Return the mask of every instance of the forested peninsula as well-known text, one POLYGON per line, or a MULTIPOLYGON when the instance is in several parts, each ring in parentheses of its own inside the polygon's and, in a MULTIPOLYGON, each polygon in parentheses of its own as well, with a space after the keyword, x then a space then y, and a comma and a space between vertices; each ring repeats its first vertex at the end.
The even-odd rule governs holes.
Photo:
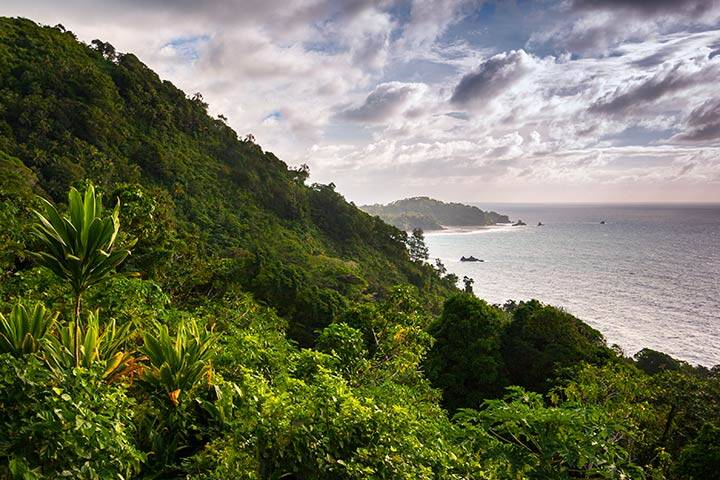
POLYGON ((484 211, 477 207, 458 203, 448 203, 427 197, 413 197, 392 202, 384 205, 380 204, 366 205, 360 207, 360 209, 370 214, 378 216, 386 222, 404 231, 411 231, 415 229, 430 230, 440 230, 447 226, 459 227, 476 226, 486 226, 504 223, 510 223, 509 217, 492 211, 484 211))
POLYGON ((606 343, 601 333, 563 310, 535 301, 491 305, 473 295, 471 281, 462 292, 440 261, 431 265, 420 234, 412 236, 347 202, 332 185, 308 184, 308 168, 291 168, 247 135, 238 136, 221 117, 212 118, 200 93, 186 94, 151 71, 136 57, 98 39, 85 45, 62 26, 41 26, 29 20, 4 18, 0 20, 0 478, 19 479, 525 479, 708 479, 720 472, 720 368, 695 367, 648 348, 631 357, 606 343))

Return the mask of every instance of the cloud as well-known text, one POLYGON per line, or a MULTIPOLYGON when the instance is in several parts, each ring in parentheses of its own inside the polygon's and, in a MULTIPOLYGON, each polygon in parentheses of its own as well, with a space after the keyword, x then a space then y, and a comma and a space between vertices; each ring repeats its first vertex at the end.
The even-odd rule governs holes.
POLYGON ((291 76, 300 76, 312 74, 313 70, 323 60, 322 55, 304 51, 298 44, 286 46, 277 45, 261 31, 254 29, 244 29, 239 31, 217 34, 213 36, 199 48, 200 52, 200 58, 197 65, 198 69, 219 74, 232 72, 235 78, 260 80, 291 76))
POLYGON ((378 85, 365 99, 361 105, 346 109, 340 113, 340 118, 362 123, 378 123, 387 121, 400 114, 407 111, 412 106, 416 104, 426 90, 425 84, 414 83, 390 82, 378 85))
POLYGON ((440 36, 446 31, 449 26, 459 21, 470 7, 482 5, 483 1, 473 0, 413 0, 410 12, 410 18, 404 28, 401 42, 409 49, 417 49, 430 46, 440 36))
POLYGON ((669 15, 676 16, 680 14, 685 15, 702 16, 718 8, 720 4, 717 0, 574 0, 571 8, 577 11, 594 10, 603 10, 633 12, 644 15, 669 15))
POLYGON ((549 45, 560 51, 569 51, 586 55, 606 55, 611 53, 614 48, 628 41, 639 41, 663 34, 684 29, 696 31, 716 27, 720 17, 720 0, 574 0, 569 3, 563 3, 559 5, 570 5, 564 11, 562 7, 556 7, 558 18, 554 27, 532 34, 531 45, 549 45))
MULTIPOLYGON (((101 4, 100 11, 109 8, 118 10, 123 15, 140 10, 147 15, 189 19, 195 22, 208 23, 219 26, 248 27, 261 23, 269 27, 280 37, 295 35, 302 31, 308 31, 307 26, 332 19, 337 22, 346 21, 378 6, 380 2, 375 0, 217 0, 210 2, 198 2, 194 0, 121 0, 114 2, 97 2, 101 4)), ((83 7, 83 1, 76 1, 62 7, 83 7)), ((90 14, 98 10, 86 9, 90 14)))
POLYGON ((698 85, 709 84, 716 82, 718 73, 717 65, 713 64, 699 70, 696 65, 689 62, 683 62, 674 66, 668 71, 662 71, 649 78, 643 79, 628 87, 620 88, 594 102, 587 110, 591 113, 614 115, 619 115, 635 110, 643 109, 649 104, 662 98, 680 93, 698 85))
POLYGON ((535 62, 523 49, 495 55, 484 62, 475 70, 463 76, 459 83, 455 86, 450 101, 456 105, 468 107, 481 107, 490 102, 520 80, 533 69, 535 62))
POLYGON ((691 172, 697 165, 694 163, 689 163, 684 165, 683 165, 679 170, 676 176, 679 177, 683 176, 691 172))
POLYGON ((692 111, 686 120, 686 130, 673 138, 677 140, 694 142, 713 141, 720 140, 720 99, 717 98, 706 101, 692 111))
POLYGON ((632 66, 647 69, 663 64, 677 52, 679 47, 675 45, 671 45, 667 47, 632 62, 632 66))

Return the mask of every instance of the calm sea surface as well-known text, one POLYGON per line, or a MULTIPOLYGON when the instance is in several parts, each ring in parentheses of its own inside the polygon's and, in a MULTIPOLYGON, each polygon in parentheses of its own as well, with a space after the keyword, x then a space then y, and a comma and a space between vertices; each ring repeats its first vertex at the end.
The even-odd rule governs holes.
POLYGON ((534 298, 563 308, 600 330, 611 344, 619 344, 629 356, 646 346, 694 363, 709 366, 720 364, 720 205, 555 205, 477 204, 481 208, 509 215, 512 220, 522 219, 529 225, 522 227, 501 226, 467 231, 426 232, 426 241, 432 258, 441 258, 450 272, 475 278, 474 292, 491 303, 502 303, 508 299, 523 300, 534 298), (462 255, 484 259, 483 263, 459 262, 462 255))

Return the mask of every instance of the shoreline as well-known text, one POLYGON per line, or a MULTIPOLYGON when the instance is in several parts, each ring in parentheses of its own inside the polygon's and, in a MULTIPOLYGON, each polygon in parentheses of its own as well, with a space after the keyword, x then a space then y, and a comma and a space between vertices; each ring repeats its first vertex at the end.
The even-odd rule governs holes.
POLYGON ((506 230, 510 227, 513 227, 513 224, 509 223, 507 224, 482 225, 474 226, 443 226, 443 230, 429 230, 424 232, 424 236, 434 236, 446 234, 453 235, 465 235, 495 231, 506 230))

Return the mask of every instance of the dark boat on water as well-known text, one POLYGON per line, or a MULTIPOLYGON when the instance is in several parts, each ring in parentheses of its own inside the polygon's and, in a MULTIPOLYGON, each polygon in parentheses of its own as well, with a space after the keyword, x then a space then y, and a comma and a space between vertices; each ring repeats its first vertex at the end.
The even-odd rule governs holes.
POLYGON ((484 262, 484 260, 476 258, 477 257, 471 256, 468 257, 462 256, 460 260, 462 262, 484 262))

